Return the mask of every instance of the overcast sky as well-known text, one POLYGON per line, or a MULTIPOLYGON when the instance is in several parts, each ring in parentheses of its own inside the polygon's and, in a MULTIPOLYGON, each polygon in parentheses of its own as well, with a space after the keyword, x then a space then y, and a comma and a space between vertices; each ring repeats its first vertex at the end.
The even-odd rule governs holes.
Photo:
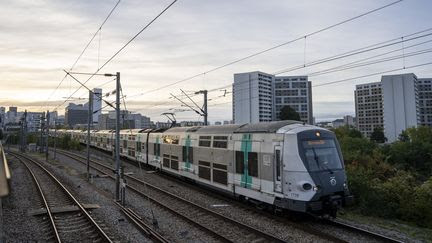
MULTIPOLYGON (((334 0, 321 1, 265 0, 221 0, 213 1, 191 0, 180 0, 103 69, 102 73, 120 72, 124 93, 128 96, 144 92, 172 83, 301 36, 392 2, 395 0, 366 0, 362 1, 334 0)), ((115 4, 117 0, 94 1, 84 0, 3 0, 0 10, 0 106, 18 106, 20 110, 27 109, 32 111, 54 109, 80 85, 68 77, 54 94, 53 91, 65 74, 62 70, 70 67, 115 4)), ((270 73, 294 66, 406 35, 432 27, 432 0, 405 0, 400 3, 321 33, 271 51, 239 63, 170 87, 141 96, 130 97, 127 101, 127 108, 149 116, 154 120, 166 120, 159 115, 171 108, 180 108, 180 104, 174 101, 164 105, 158 105, 170 101, 170 93, 180 94, 180 88, 190 92, 202 89, 213 89, 233 83, 233 73, 253 71, 257 70, 270 73)), ((79 61, 74 70, 78 72, 93 72, 165 7, 171 1, 155 0, 123 0, 79 61)), ((381 74, 337 84, 313 88, 313 112, 317 120, 338 118, 355 112, 353 93, 356 84, 379 81, 381 74)), ((432 53, 424 54, 388 62, 310 77, 314 85, 403 67, 431 62, 432 53)), ((229 93, 223 98, 224 91, 209 92, 209 121, 232 120, 231 97, 229 93)), ((304 75, 400 48, 402 44, 387 48, 290 72, 284 75, 304 75)), ((392 73, 413 72, 419 77, 432 77, 432 65, 392 73)), ((178 112, 178 120, 197 120, 199 116, 192 112, 178 112)), ((111 79, 104 77, 97 77, 88 82, 89 87, 98 87, 111 79)), ((432 42, 405 49, 405 53, 432 48, 432 42)), ((407 46, 431 40, 432 35, 403 44, 407 46)), ((105 92, 113 90, 115 83, 111 82, 102 87, 105 92)), ((82 89, 73 96, 83 98, 88 96, 86 90, 82 89)), ((202 96, 195 96, 195 100, 201 105, 202 96)), ((64 106, 58 108, 59 113, 64 113, 64 106)), ((76 76, 84 82, 87 76, 76 76)), ((401 51, 387 55, 401 55, 401 51)), ((77 100, 71 102, 80 103, 85 101, 77 100)))

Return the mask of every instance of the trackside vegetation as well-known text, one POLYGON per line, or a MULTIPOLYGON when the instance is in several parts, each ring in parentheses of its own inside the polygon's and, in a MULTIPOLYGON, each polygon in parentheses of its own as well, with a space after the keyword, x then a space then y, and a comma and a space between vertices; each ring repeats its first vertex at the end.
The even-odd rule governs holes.
POLYGON ((410 128, 403 132, 396 142, 389 144, 379 144, 375 138, 371 140, 362 136, 361 132, 349 127, 341 127, 333 130, 338 138, 344 158, 350 189, 355 197, 355 203, 352 208, 355 212, 369 216, 376 216, 389 219, 397 219, 410 222, 420 226, 432 228, 432 128, 426 127, 410 128))
MULTIPOLYGON (((64 135, 66 136, 57 137, 56 140, 56 146, 59 148, 64 149, 77 150, 81 150, 82 148, 77 140, 73 139, 72 139, 70 135, 64 135)), ((27 136, 27 144, 34 143, 39 147, 41 143, 40 138, 40 133, 29 133, 27 136)), ((8 137, 7 143, 16 145, 20 144, 20 136, 17 134, 13 134, 8 137)), ((48 141, 50 147, 54 147, 54 138, 50 137, 48 141)))

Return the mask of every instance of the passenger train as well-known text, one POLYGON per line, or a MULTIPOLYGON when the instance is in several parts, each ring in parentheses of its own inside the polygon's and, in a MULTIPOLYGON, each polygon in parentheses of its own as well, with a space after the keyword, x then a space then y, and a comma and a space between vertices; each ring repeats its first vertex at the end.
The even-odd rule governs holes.
MULTIPOLYGON (((138 129, 120 130, 120 156, 143 163, 166 172, 190 179, 202 185, 214 188, 259 205, 267 205, 275 209, 334 216, 339 208, 351 202, 353 198, 349 193, 341 150, 333 132, 322 128, 292 121, 278 121, 262 123, 237 125, 204 126, 200 127, 174 127, 166 130, 138 129)), ((115 130, 93 130, 91 134, 90 145, 106 151, 113 151, 115 130)), ((88 131, 71 130, 59 130, 58 134, 67 134, 85 144, 88 131)))

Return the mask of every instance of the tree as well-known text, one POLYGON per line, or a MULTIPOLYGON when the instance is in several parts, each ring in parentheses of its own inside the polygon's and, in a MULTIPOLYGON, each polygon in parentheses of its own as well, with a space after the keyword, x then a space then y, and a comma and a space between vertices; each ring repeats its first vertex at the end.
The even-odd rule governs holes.
POLYGON ((292 120, 301 121, 299 113, 297 112, 291 107, 287 105, 283 107, 282 108, 280 114, 280 119, 283 120, 292 120))
POLYGON ((374 141, 378 143, 383 143, 387 141, 387 139, 384 134, 383 129, 381 128, 375 127, 370 137, 371 141, 374 141))

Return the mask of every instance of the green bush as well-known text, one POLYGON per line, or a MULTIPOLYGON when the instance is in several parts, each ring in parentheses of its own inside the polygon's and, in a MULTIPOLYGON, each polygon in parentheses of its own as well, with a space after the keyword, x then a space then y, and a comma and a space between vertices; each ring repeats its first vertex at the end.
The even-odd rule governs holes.
MULTIPOLYGON (((79 141, 72 139, 70 135, 66 135, 64 136, 63 136, 55 138, 56 140, 56 145, 58 148, 70 150, 81 150, 82 148, 80 145, 79 141)), ((50 137, 49 142, 49 146, 52 147, 54 146, 54 138, 52 137, 50 137)))
POLYGON ((430 177, 428 181, 425 182, 420 186, 415 189, 413 204, 414 204, 414 214, 418 224, 424 226, 426 226, 432 228, 432 177, 430 177))
POLYGON ((432 128, 427 127, 411 128, 406 131, 400 136, 401 140, 391 144, 380 145, 361 136, 353 128, 343 127, 333 130, 338 138, 344 158, 350 191, 355 197, 355 202, 353 209, 365 215, 398 219, 413 222, 423 226, 432 227, 432 179, 431 175, 432 169, 432 128))

